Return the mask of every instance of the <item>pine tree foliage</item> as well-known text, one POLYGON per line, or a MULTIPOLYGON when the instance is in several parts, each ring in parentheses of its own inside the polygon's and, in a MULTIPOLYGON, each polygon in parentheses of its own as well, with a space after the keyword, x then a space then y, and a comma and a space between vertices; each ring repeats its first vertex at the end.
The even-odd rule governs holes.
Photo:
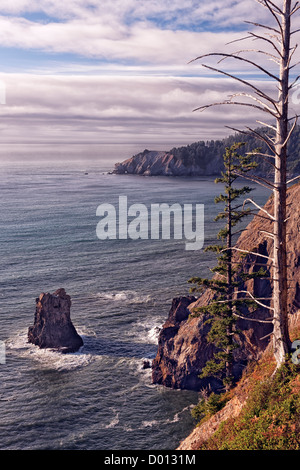
POLYGON ((235 186, 236 180, 257 166, 250 155, 242 155, 238 152, 245 144, 241 142, 228 147, 224 156, 224 169, 220 177, 215 180, 216 183, 223 183, 224 191, 214 199, 216 204, 224 203, 224 208, 217 216, 215 220, 225 219, 226 223, 218 234, 219 244, 208 246, 205 251, 214 251, 217 255, 218 264, 212 270, 214 275, 213 279, 194 277, 188 281, 195 286, 191 288, 192 292, 203 292, 207 287, 214 292, 214 298, 209 305, 197 309, 196 315, 205 312, 210 314, 209 322, 211 326, 207 340, 215 345, 217 352, 212 360, 208 361, 201 373, 201 377, 217 376, 221 378, 226 389, 230 388, 233 383, 232 367, 233 363, 233 353, 237 345, 233 337, 239 333, 236 329, 236 324, 239 308, 247 303, 253 305, 252 299, 238 298, 235 294, 242 282, 251 277, 261 277, 265 275, 264 271, 260 271, 251 275, 241 272, 241 265, 233 263, 232 254, 232 246, 234 234, 234 228, 243 218, 249 214, 249 209, 244 209, 241 197, 251 192, 252 188, 245 186, 239 187, 235 186))

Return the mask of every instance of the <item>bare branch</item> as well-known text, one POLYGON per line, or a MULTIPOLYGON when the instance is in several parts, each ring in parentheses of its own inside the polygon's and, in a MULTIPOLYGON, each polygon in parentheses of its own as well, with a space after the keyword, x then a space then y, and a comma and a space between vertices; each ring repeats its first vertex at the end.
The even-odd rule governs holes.
POLYGON ((281 57, 282 57, 280 50, 277 47, 274 43, 274 42, 267 38, 259 35, 252 32, 248 33, 253 37, 257 39, 260 39, 265 41, 271 44, 278 54, 280 58, 281 57))
POLYGON ((300 77, 300 76, 299 74, 289 87, 288 90, 289 88, 289 90, 293 88, 299 79, 300 77))
POLYGON ((227 125, 225 127, 236 132, 241 133, 246 135, 250 135, 250 133, 243 130, 238 129, 233 127, 231 127, 227 125))
POLYGON ((270 232, 262 230, 260 230, 259 233, 265 234, 265 235, 274 240, 274 234, 270 232))
POLYGON ((247 39, 251 39, 251 36, 246 36, 244 37, 230 41, 231 42, 226 43, 226 45, 228 45, 238 42, 243 41, 247 39))
POLYGON ((275 159, 275 157, 271 155, 259 153, 251 152, 253 153, 248 153, 245 155, 250 155, 255 157, 259 157, 263 160, 268 164, 270 165, 275 169, 277 168, 275 164, 271 161, 268 159, 271 158, 275 159), (267 158, 268 157, 270 158, 267 158))
POLYGON ((290 130, 286 139, 283 144, 283 148, 287 144, 297 124, 298 118, 297 114, 295 117, 295 120, 290 130))
POLYGON ((273 155, 269 155, 271 154, 257 152, 253 151, 254 152, 247 152, 246 155, 255 156, 267 157, 270 158, 275 159, 275 156, 273 155))
POLYGON ((274 261, 274 259, 268 256, 260 254, 260 253, 250 251, 242 249, 241 249, 234 247, 231 247, 224 249, 219 252, 223 252, 229 250, 234 250, 240 252, 249 254, 253 254, 253 255, 265 258, 271 261, 274 261))
MULTIPOLYGON (((262 303, 255 298, 251 293, 252 292, 246 291, 238 291, 241 293, 245 293, 250 296, 251 299, 256 302, 256 303, 264 308, 269 309, 274 311, 274 308, 262 303)), ((272 323, 272 321, 266 321, 264 322, 271 323, 272 323)), ((273 299, 269 299, 267 300, 271 300, 273 299)))
POLYGON ((296 51, 298 47, 298 44, 297 44, 292 48, 292 52, 290 54, 287 65, 290 71, 295 66, 297 65, 295 64, 292 66, 290 66, 290 64, 294 54, 296 51))
MULTIPOLYGON (((272 5, 273 9, 277 11, 280 15, 283 15, 283 11, 275 4, 270 0, 256 0, 257 2, 263 6, 264 6, 270 10, 270 5, 272 5)), ((272 10, 274 14, 276 13, 272 10)))
POLYGON ((265 209, 259 205, 254 201, 250 198, 248 198, 244 201, 244 205, 249 201, 251 203, 257 208, 266 214, 271 220, 275 220, 275 217, 272 215, 265 209))
MULTIPOLYGON (((270 30, 271 30, 280 35, 282 34, 282 31, 279 31, 272 27, 268 26, 258 23, 250 21, 245 21, 245 23, 254 25, 255 26, 270 30)), ((277 19, 278 21, 278 18, 277 19)), ((281 28, 281 25, 280 26, 281 28)))
POLYGON ((296 67, 300 64, 300 61, 297 62, 291 66, 290 65, 289 70, 291 70, 296 67))
MULTIPOLYGON (((255 322, 271 324, 273 323, 273 320, 265 320, 247 317, 245 317, 241 315, 236 313, 237 312, 232 312, 232 315, 236 317, 247 321, 251 321, 255 322)), ((231 302, 233 300, 225 300, 223 301, 214 301, 209 304, 210 305, 225 303, 224 304, 231 302)), ((265 305, 253 298, 253 302, 254 301, 261 306, 262 306, 265 308, 273 310, 272 308, 265 305)), ((242 299, 237 299, 242 301, 244 300, 242 299)), ((243 291, 238 291, 241 292, 245 292, 243 291)), ((197 311, 197 309, 194 310, 197 311)))
POLYGON ((235 171, 235 175, 236 174, 239 176, 249 180, 262 186, 269 190, 272 190, 276 187, 268 181, 263 178, 256 175, 247 175, 247 176, 241 173, 239 173, 235 171))
POLYGON ((257 120, 255 121, 265 127, 267 127, 271 129, 276 132, 277 130, 275 127, 269 124, 263 122, 259 120, 257 120))
MULTIPOLYGON (((224 126, 227 128, 236 132, 241 133, 247 135, 254 135, 260 140, 261 140, 266 143, 269 148, 273 154, 274 153, 276 155, 274 148, 272 148, 268 141, 256 131, 251 129, 251 128, 248 127, 246 128, 250 130, 248 132, 243 130, 238 129, 230 126, 224 126)), ((275 156, 266 154, 263 154, 257 153, 257 155, 263 155, 267 157, 274 158, 275 160, 275 156)), ((252 153, 247 153, 250 154, 254 154, 252 153)))
MULTIPOLYGON (((238 51, 237 52, 236 50, 235 55, 240 54, 246 52, 253 52, 266 55, 267 56, 271 57, 271 60, 275 60, 274 61, 278 66, 280 63, 278 59, 275 55, 268 52, 257 49, 243 49, 238 51)), ((224 59, 225 61, 225 58, 224 59)))
MULTIPOLYGON (((244 80, 226 72, 207 65, 205 64, 200 64, 204 67, 208 69, 224 75, 229 77, 239 82, 240 82, 256 91, 258 95, 273 103, 275 101, 274 100, 266 95, 260 90, 256 87, 250 83, 244 80)), ((278 118, 277 117, 276 113, 272 112, 266 108, 262 108, 254 105, 248 105, 254 107, 262 111, 271 114, 274 118, 278 118)))
MULTIPOLYGON (((270 107, 263 102, 252 95, 248 93, 242 92, 238 93, 236 93, 230 96, 230 99, 234 97, 243 96, 247 97, 257 102, 272 113, 273 111, 270 107)), ((273 104, 276 111, 278 111, 275 100, 273 100, 272 103, 273 104)))
POLYGON ((257 131, 248 127, 247 128, 251 133, 251 134, 256 136, 257 138, 265 143, 271 151, 273 153, 276 155, 276 152, 274 142, 272 142, 268 136, 265 137, 263 136, 257 131))
POLYGON ((261 340, 266 339, 268 337, 274 334, 273 330, 272 332, 258 339, 261 340))
POLYGON ((253 104, 240 102, 224 101, 222 102, 220 102, 212 103, 208 105, 201 106, 197 108, 194 109, 193 112, 198 111, 202 111, 210 107, 222 105, 237 105, 255 108, 261 110, 259 111, 264 111, 264 109, 259 106, 253 104))
POLYGON ((262 218, 269 221, 271 220, 269 218, 258 213, 256 213, 252 211, 251 212, 250 211, 251 215, 262 218))
POLYGON ((274 323, 272 321, 256 319, 247 317, 245 317, 234 312, 233 311, 233 315, 238 318, 248 321, 250 321, 262 323, 266 323, 270 324, 274 323))
POLYGON ((287 184, 289 184, 294 181, 300 178, 300 175, 297 176, 287 181, 287 184))
POLYGON ((296 7, 296 4, 293 10, 292 9, 291 15, 292 15, 297 12, 300 8, 300 5, 296 7))
POLYGON ((256 63, 243 57, 238 56, 238 55, 222 53, 208 53, 210 54, 205 54, 198 57, 191 61, 191 62, 202 59, 206 57, 215 56, 222 56, 228 58, 233 58, 247 63, 257 68, 270 77, 279 82, 280 80, 279 78, 271 73, 263 67, 262 67, 256 63))
MULTIPOLYGON (((267 6, 266 7, 270 12, 275 19, 277 23, 279 26, 280 30, 281 38, 283 38, 283 33, 282 26, 279 19, 278 18, 274 10, 270 6, 267 2, 262 3, 263 6, 267 6)), ((281 9, 280 11, 278 8, 277 13, 281 14, 281 9)), ((277 8, 276 5, 275 8, 277 8)), ((274 9, 274 6, 273 7, 274 9)))

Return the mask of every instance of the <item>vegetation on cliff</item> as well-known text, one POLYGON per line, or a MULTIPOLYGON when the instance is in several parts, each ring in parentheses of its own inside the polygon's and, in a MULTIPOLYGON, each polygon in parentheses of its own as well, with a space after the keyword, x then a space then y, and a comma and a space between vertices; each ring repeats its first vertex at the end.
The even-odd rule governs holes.
MULTIPOLYGON (((234 382, 233 368, 234 362, 234 351, 238 346, 235 336, 239 334, 236 325, 236 320, 241 307, 248 301, 236 298, 235 290, 239 288, 249 274, 245 273, 242 277, 239 264, 233 265, 232 256, 232 243, 234 227, 245 217, 249 214, 249 210, 244 208, 238 201, 240 197, 251 192, 252 188, 245 186, 239 188, 235 187, 235 181, 257 166, 248 155, 242 156, 239 152, 245 143, 236 143, 226 150, 224 157, 224 169, 221 177, 217 178, 215 182, 224 184, 224 191, 214 199, 216 203, 224 202, 224 207, 214 220, 225 219, 226 224, 218 234, 219 244, 208 246, 205 251, 212 251, 218 254, 218 265, 211 270, 217 275, 210 279, 196 277, 189 280, 197 286, 191 289, 192 292, 203 292, 204 287, 214 291, 214 298, 209 304, 194 310, 194 314, 206 312, 211 314, 211 318, 207 320, 211 325, 207 338, 209 342, 213 343, 219 351, 214 354, 213 359, 208 360, 201 373, 201 377, 208 377, 212 376, 221 377, 225 388, 229 390, 234 382), (241 281, 236 280, 238 274, 241 281)), ((260 272, 255 275, 260 276, 260 272)))
MULTIPOLYGON (((121 163, 117 163, 113 172, 119 174, 127 173, 153 176, 157 175, 180 176, 201 176, 218 175, 222 171, 223 165, 223 155, 226 151, 226 147, 231 147, 236 142, 244 142, 245 146, 241 150, 242 155, 252 152, 254 148, 259 147, 264 154, 270 154, 270 150, 265 142, 262 142, 254 136, 241 133, 235 133, 221 140, 220 139, 195 142, 187 146, 175 147, 168 151, 157 152, 146 150, 137 154, 121 163)), ((289 156, 287 169, 291 177, 300 173, 300 126, 296 126, 287 145, 289 156)), ((260 163, 255 173, 259 175, 264 175, 270 171, 270 168, 266 161, 254 156, 253 160, 260 163)), ((255 132, 273 137, 273 131, 267 128, 257 128, 255 132)))
POLYGON ((228 419, 220 424, 219 428, 208 440, 198 448, 202 450, 300 450, 300 442, 300 367, 288 361, 276 371, 275 375, 270 375, 260 378, 266 370, 270 370, 270 359, 268 355, 261 364, 255 367, 248 379, 249 396, 243 409, 238 417, 228 419))
MULTIPOLYGON (((289 293, 295 280, 294 273, 288 261, 292 254, 299 259, 299 250, 292 251, 286 224, 295 224, 295 215, 288 216, 288 187, 299 175, 291 179, 287 178, 288 163, 298 170, 297 164, 287 159, 293 136, 300 135, 297 126, 297 116, 289 118, 289 103, 290 93, 300 76, 290 83, 290 71, 296 66, 291 64, 293 55, 297 47, 292 45, 292 35, 300 31, 291 29, 292 17, 300 8, 299 1, 292 4, 292 0, 284 0, 278 5, 268 0, 257 0, 257 2, 269 10, 276 22, 274 26, 248 22, 258 28, 263 28, 264 33, 250 32, 250 38, 263 41, 265 49, 250 51, 273 57, 278 67, 277 74, 242 55, 247 49, 233 53, 210 53, 199 56, 195 60, 216 56, 221 58, 220 62, 228 58, 238 60, 259 70, 276 84, 277 100, 258 85, 254 86, 250 81, 203 63, 205 68, 232 78, 246 87, 247 93, 238 93, 223 102, 212 103, 195 109, 201 110, 220 105, 236 105, 254 108, 272 117, 273 124, 264 124, 271 130, 269 134, 248 128, 243 134, 258 138, 268 148, 258 150, 257 157, 267 164, 260 178, 254 175, 250 179, 261 184, 273 193, 269 201, 270 209, 260 207, 256 202, 249 198, 246 200, 260 210, 259 216, 267 221, 260 232, 255 232, 257 238, 261 232, 266 239, 272 239, 272 251, 261 255, 270 265, 270 279, 272 286, 272 297, 263 298, 272 303, 266 303, 254 298, 250 291, 246 293, 261 306, 269 312, 269 318, 263 321, 272 323, 272 346, 269 351, 268 365, 272 364, 273 370, 261 380, 253 372, 248 382, 247 397, 240 399, 236 389, 234 397, 224 408, 210 418, 212 428, 217 432, 212 432, 206 424, 200 428, 200 433, 193 433, 189 442, 193 449, 242 450, 283 450, 300 449, 300 391, 298 350, 295 352, 297 359, 296 364, 290 359, 293 351, 291 321, 292 308, 289 302, 289 293), (235 397, 239 405, 232 416, 230 413, 234 407, 233 401, 235 397), (274 49, 271 55, 266 47, 266 42, 272 45, 274 49), (243 97, 243 101, 232 101, 238 97, 243 97), (249 102, 244 97, 254 100, 249 102), (269 30, 275 33, 270 35, 269 30)), ((254 250, 246 248, 242 252, 255 255, 254 250)), ((199 412, 203 406, 203 399, 198 406, 199 412)), ((295 289, 299 289, 298 280, 295 289)))
MULTIPOLYGON (((209 394, 203 390, 198 404, 192 410, 192 415, 198 423, 193 432, 179 446, 179 450, 300 450, 300 365, 293 363, 291 355, 287 357, 285 363, 276 371, 276 361, 269 346, 260 358, 249 363, 240 379, 232 390, 221 395, 209 394)), ((290 333, 293 341, 300 336, 300 319, 299 312, 290 333)))

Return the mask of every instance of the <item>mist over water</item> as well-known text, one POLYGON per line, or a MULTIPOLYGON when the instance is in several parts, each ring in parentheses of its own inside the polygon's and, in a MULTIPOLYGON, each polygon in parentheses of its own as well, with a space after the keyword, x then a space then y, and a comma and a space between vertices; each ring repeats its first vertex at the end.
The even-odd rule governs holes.
MULTIPOLYGON (((190 413, 190 407, 198 401, 197 393, 190 391, 175 391, 151 384, 151 370, 143 368, 143 360, 153 360, 156 354, 158 332, 168 315, 172 298, 189 292, 188 278, 195 275, 208 276, 214 263, 214 256, 202 251, 186 252, 184 240, 99 240, 96 235, 96 207, 103 203, 117 204, 119 195, 127 195, 129 204, 139 202, 148 206, 156 202, 205 204, 205 244, 215 240, 219 225, 212 220, 220 209, 214 203, 214 196, 222 190, 212 180, 156 177, 120 176, 107 174, 114 162, 126 158, 123 147, 121 158, 112 157, 116 149, 101 154, 99 160, 81 158, 57 160, 31 158, 21 163, 19 158, 1 165, 0 188, 1 192, 0 251, 1 260, 0 283, 0 340, 6 341, 6 364, 0 364, 0 449, 174 449, 194 426, 190 413), (34 322, 35 299, 42 292, 52 292, 63 286, 72 299, 71 318, 85 344, 78 353, 65 355, 38 348, 27 343, 27 329, 34 322)), ((266 200, 266 195, 260 188, 253 193, 260 204, 266 200)))

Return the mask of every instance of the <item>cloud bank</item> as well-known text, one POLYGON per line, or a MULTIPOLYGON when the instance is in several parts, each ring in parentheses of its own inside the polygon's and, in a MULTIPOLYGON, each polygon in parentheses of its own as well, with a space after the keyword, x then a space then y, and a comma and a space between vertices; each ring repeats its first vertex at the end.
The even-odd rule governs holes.
MULTIPOLYGON (((232 94, 244 91, 237 82, 219 77, 203 68, 197 62, 187 64, 192 58, 214 51, 235 51, 240 47, 252 49, 254 44, 240 43, 226 44, 246 35, 250 26, 243 22, 247 19, 268 23, 271 19, 266 9, 258 6, 255 0, 201 0, 77 0, 13 0, 2 0, 0 7, 0 31, 1 77, 6 89, 6 105, 0 105, 1 126, 0 133, 2 142, 43 142, 120 143, 161 144, 165 148, 229 135, 225 125, 242 128, 246 125, 255 125, 256 120, 263 118, 255 112, 230 106, 208 109, 203 113, 193 112, 194 108, 213 102, 222 101, 232 94)), ((250 77, 258 83, 262 78, 258 71, 238 63, 224 61, 222 67, 243 77, 250 77)), ((274 62, 267 62, 270 70, 277 70, 274 62)), ((271 83, 265 81, 262 85, 270 91, 271 83)), ((250 50, 248 57, 259 60, 250 50)))

